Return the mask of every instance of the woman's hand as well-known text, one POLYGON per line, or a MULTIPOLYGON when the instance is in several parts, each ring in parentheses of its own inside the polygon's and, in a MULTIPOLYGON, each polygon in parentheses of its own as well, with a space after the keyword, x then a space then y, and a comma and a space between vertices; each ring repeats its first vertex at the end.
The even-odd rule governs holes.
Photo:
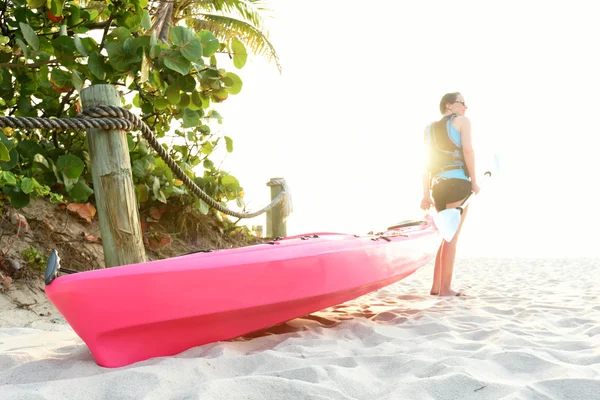
POLYGON ((434 202, 430 195, 425 195, 422 200, 421 203, 421 209, 425 210, 425 211, 429 210, 433 205, 434 207, 434 202))
POLYGON ((474 194, 478 194, 480 192, 480 188, 478 184, 472 182, 472 190, 474 194))

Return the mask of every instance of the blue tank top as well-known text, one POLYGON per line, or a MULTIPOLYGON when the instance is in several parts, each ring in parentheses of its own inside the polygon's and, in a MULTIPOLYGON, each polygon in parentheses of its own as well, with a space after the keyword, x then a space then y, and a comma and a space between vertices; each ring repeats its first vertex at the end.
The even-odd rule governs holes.
MULTIPOLYGON (((470 181, 470 178, 466 174, 463 169, 459 168, 459 169, 450 170, 441 172, 435 175, 432 180, 432 186, 436 184, 445 179, 453 178, 462 179, 470 181)), ((458 147, 462 148, 461 134, 452 123, 450 119, 448 122, 448 131, 451 141, 455 143, 458 147)))

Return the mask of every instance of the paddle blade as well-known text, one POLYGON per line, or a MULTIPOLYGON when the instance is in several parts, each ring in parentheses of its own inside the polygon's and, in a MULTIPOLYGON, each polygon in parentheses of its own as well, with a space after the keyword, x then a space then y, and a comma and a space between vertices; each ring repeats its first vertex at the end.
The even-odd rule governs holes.
POLYGON ((453 208, 444 210, 434 215, 433 220, 436 227, 446 242, 450 242, 452 240, 458 229, 461 221, 461 211, 457 208, 453 208))
POLYGON ((60 266, 60 258, 57 251, 53 250, 49 257, 46 267, 45 272, 45 284, 48 285, 57 277, 60 266))
POLYGON ((500 169, 500 160, 498 154, 494 153, 493 160, 493 173, 496 174, 500 169))

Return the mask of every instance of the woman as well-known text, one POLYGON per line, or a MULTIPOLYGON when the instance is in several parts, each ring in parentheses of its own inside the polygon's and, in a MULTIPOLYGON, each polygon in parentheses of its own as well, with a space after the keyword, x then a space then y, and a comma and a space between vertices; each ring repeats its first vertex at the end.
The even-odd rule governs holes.
MULTIPOLYGON (((476 180, 475 159, 471 137, 471 125, 469 120, 465 115, 467 108, 464 98, 459 92, 445 94, 440 101, 440 111, 443 116, 441 120, 427 126, 425 133, 425 143, 428 153, 426 167, 423 174, 423 184, 424 194, 421 204, 421 209, 428 210, 433 204, 438 212, 448 208, 453 208, 459 206, 472 190, 476 194, 480 191, 476 180)), ((461 228, 468 211, 468 205, 462 213, 459 227, 451 242, 442 241, 437 253, 435 262, 433 282, 430 294, 444 296, 463 295, 451 289, 451 284, 457 244, 461 228)))

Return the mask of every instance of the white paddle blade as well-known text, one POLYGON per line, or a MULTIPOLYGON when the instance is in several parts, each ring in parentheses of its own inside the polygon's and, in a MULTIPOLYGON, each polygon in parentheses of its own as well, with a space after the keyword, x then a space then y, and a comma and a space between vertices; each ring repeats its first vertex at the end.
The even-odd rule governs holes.
POLYGON ((461 221, 461 214, 460 209, 455 208, 444 210, 434 215, 433 220, 436 227, 446 242, 450 242, 452 240, 458 229, 461 221))
POLYGON ((497 173, 500 169, 500 160, 498 154, 494 153, 493 170, 494 173, 497 173))

